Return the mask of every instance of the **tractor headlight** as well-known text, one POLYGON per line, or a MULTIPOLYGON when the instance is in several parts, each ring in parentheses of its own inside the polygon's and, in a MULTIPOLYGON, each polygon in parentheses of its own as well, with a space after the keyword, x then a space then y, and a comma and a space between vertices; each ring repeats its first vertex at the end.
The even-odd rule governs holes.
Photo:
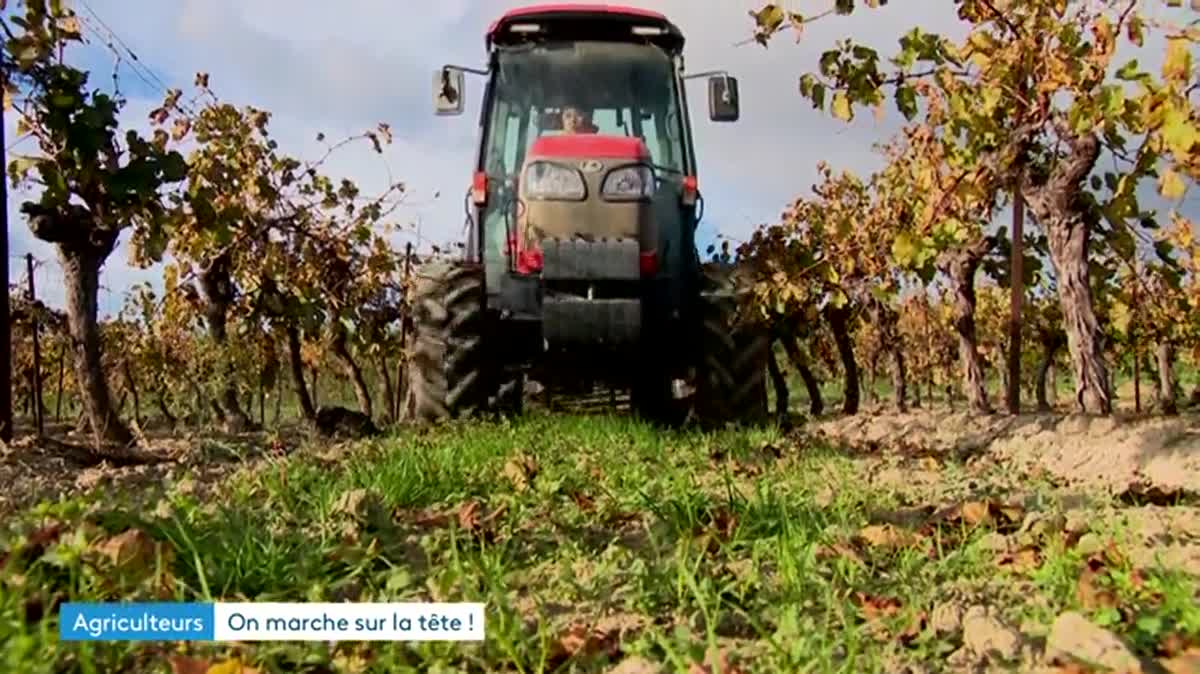
POLYGON ((585 199, 587 190, 582 176, 578 170, 550 162, 538 161, 530 164, 526 170, 524 191, 527 197, 533 199, 579 201, 585 199))
POLYGON ((605 198, 628 199, 638 199, 652 197, 656 188, 656 177, 651 167, 644 165, 633 165, 615 169, 606 176, 602 188, 602 194, 605 198))

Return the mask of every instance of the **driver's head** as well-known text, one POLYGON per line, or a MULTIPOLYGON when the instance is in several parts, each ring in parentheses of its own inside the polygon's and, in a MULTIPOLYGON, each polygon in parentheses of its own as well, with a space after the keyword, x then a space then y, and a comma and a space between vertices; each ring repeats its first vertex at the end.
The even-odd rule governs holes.
POLYGON ((589 133, 593 132, 591 121, 591 116, 589 112, 578 106, 570 105, 572 106, 565 106, 562 111, 562 126, 564 133, 570 134, 577 133, 589 133))

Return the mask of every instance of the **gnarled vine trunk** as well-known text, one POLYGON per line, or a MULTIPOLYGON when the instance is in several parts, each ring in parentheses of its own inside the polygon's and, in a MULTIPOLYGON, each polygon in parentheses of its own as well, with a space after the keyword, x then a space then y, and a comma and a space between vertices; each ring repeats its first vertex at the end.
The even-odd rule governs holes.
POLYGON ((386 417, 393 421, 397 421, 394 417, 395 401, 395 389, 393 386, 386 354, 381 350, 378 357, 379 363, 379 370, 384 389, 384 400, 386 407, 386 417))
POLYGON ((789 362, 798 372, 805 386, 810 402, 810 414, 817 416, 823 413, 824 405, 819 383, 808 363, 807 359, 801 350, 794 335, 788 335, 781 338, 789 362))
POLYGON ((177 426, 178 422, 177 417, 172 412, 166 400, 166 390, 160 386, 154 389, 156 404, 162 417, 168 426, 173 429, 177 426))
POLYGON ((768 354, 768 372, 775 395, 776 416, 781 424, 785 422, 788 416, 789 408, 789 392, 786 380, 779 365, 775 350, 771 348, 768 354))
POLYGON ((1158 400, 1159 410, 1162 414, 1172 416, 1178 414, 1177 397, 1177 385, 1174 373, 1175 347, 1169 340, 1163 339, 1157 343, 1156 354, 1158 368, 1158 400))
POLYGON ((854 356, 853 343, 849 333, 849 326, 850 310, 848 306, 837 307, 830 305, 825 310, 825 317, 829 323, 840 358, 844 374, 844 388, 843 414, 852 415, 858 412, 860 400, 859 370, 854 356))
POLYGON ((893 402, 898 412, 906 412, 908 408, 907 370, 903 350, 903 345, 897 330, 897 316, 891 308, 887 307, 883 313, 892 317, 886 321, 889 327, 885 333, 887 340, 885 344, 885 348, 890 358, 890 371, 893 390, 893 402))
MULTIPOLYGON (((907 391, 906 370, 901 339, 897 328, 899 317, 895 310, 880 300, 872 298, 869 308, 871 316, 879 333, 882 354, 887 356, 890 362, 890 368, 895 407, 900 412, 907 412, 907 391)), ((874 371, 874 362, 871 367, 874 371)))
POLYGON ((200 276, 200 283, 206 297, 205 316, 210 335, 217 346, 223 366, 222 370, 223 382, 219 404, 214 402, 214 412, 218 412, 218 418, 236 431, 254 428, 254 423, 242 408, 237 396, 237 390, 234 380, 235 371, 231 356, 228 352, 228 314, 234 295, 228 255, 222 255, 212 260, 200 276))
POLYGON ((351 381, 360 410, 364 415, 371 417, 373 411, 372 400, 363 371, 351 354, 348 347, 346 334, 339 330, 335 333, 332 346, 334 354, 343 362, 351 381))
POLYGON ((293 325, 289 325, 286 330, 290 368, 297 397, 305 420, 315 423, 317 415, 313 400, 310 396, 304 374, 304 367, 301 350, 301 343, 299 329, 293 325))
POLYGON ((1062 223, 1050 228, 1051 255, 1059 281, 1059 293, 1075 383, 1075 401, 1081 412, 1108 415, 1112 410, 1112 397, 1110 377, 1101 346, 1101 332, 1093 309, 1087 255, 1088 227, 1081 222, 1062 223))
POLYGON ((126 389, 132 397, 134 419, 138 427, 143 427, 144 423, 141 414, 141 402, 139 390, 129 362, 127 359, 122 361, 122 376, 124 380, 126 389))
POLYGON ((970 410, 989 415, 993 410, 988 399, 985 381, 983 360, 978 344, 976 321, 976 306, 975 275, 984 257, 993 245, 992 239, 981 239, 974 244, 947 253, 943 261, 943 268, 950 278, 954 297, 953 308, 953 324, 958 337, 963 387, 970 410))
POLYGON ((1042 354, 1038 370, 1035 390, 1038 412, 1048 412, 1052 410, 1052 406, 1047 397, 1047 383, 1053 367, 1055 357, 1058 351, 1064 345, 1065 338, 1062 334, 1056 331, 1044 332, 1041 336, 1042 354))
POLYGON ((894 400, 898 411, 903 412, 907 412, 907 390, 906 367, 902 349, 897 346, 890 347, 892 363, 891 371, 892 373, 892 382, 894 390, 894 400))
POLYGON ((867 376, 865 380, 865 388, 868 394, 868 401, 873 404, 878 402, 878 393, 877 389, 878 379, 878 362, 882 354, 881 350, 874 349, 869 352, 867 359, 867 376))
POLYGON ((122 445, 132 445, 134 437, 128 427, 122 422, 112 404, 112 397, 102 366, 102 344, 98 321, 98 297, 100 269, 115 245, 116 237, 113 233, 110 241, 94 244, 87 242, 59 243, 58 250, 64 277, 68 328, 73 350, 72 362, 85 414, 93 433, 102 440, 122 445))
POLYGON ((1059 132, 1068 147, 1068 154, 1059 160, 1050 175, 1040 182, 1025 176, 1023 194, 1034 215, 1047 233, 1051 258, 1058 282, 1058 291, 1075 383, 1075 400, 1080 412, 1105 415, 1111 414, 1113 397, 1109 373, 1104 357, 1101 332, 1094 310, 1091 290, 1088 253, 1092 214, 1082 199, 1082 182, 1092 171, 1100 152, 1099 139, 1093 134, 1074 135, 1069 129, 1060 128, 1059 132))

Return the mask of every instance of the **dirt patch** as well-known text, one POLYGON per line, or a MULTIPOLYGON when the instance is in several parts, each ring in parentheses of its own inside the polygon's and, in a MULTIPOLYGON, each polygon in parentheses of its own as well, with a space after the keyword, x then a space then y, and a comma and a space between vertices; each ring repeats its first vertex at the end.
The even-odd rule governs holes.
POLYGON ((1149 486, 1167 492, 1186 492, 1200 495, 1200 418, 1191 415, 1174 419, 1157 418, 1147 419, 1092 418, 1080 416, 1062 417, 1052 428, 1020 437, 1000 437, 989 448, 998 458, 1027 469, 1041 467, 1056 477, 1069 483, 1102 485, 1118 493, 1149 486))
MULTIPOLYGON (((1140 567, 1161 566, 1200 576, 1200 418, 1193 414, 1175 418, 1091 417, 1064 414, 1010 415, 972 415, 962 411, 938 409, 897 413, 892 411, 816 421, 807 429, 845 447, 856 464, 854 472, 867 482, 896 495, 901 503, 922 505, 914 510, 919 521, 932 509, 953 501, 997 499, 1026 506, 1037 521, 1022 528, 1049 528, 1084 540, 1081 545, 1101 548, 1114 533, 1128 544, 1133 563, 1140 567)), ((1021 535, 996 536, 996 544, 1015 566, 1023 565, 1024 539, 1021 535)))
POLYGON ((929 456, 965 459, 982 454, 1024 474, 1046 474, 1062 484, 1104 488, 1116 493, 1137 489, 1157 488, 1162 493, 1200 494, 1200 416, 1191 413, 1174 418, 1137 418, 1117 415, 1105 418, 1061 414, 1001 415, 975 415, 962 411, 937 409, 875 415, 867 414, 816 421, 812 427, 831 439, 865 453, 875 453, 886 448, 911 456, 929 456))
POLYGON ((307 440, 302 431, 292 430, 274 434, 224 434, 212 433, 172 437, 164 433, 148 437, 145 449, 136 450, 145 462, 138 465, 121 465, 112 462, 87 460, 80 449, 87 441, 71 433, 64 433, 40 440, 30 434, 16 439, 10 444, 0 444, 0 511, 0 517, 16 511, 31 508, 44 501, 53 502, 63 498, 92 492, 99 488, 144 493, 148 498, 187 473, 194 476, 188 487, 202 493, 234 472, 290 453, 307 440))

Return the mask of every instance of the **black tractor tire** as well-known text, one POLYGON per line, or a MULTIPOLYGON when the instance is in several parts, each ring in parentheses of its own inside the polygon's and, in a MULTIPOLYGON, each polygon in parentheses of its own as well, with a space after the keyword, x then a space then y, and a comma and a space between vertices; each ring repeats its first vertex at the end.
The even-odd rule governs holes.
POLYGON ((489 384, 483 334, 484 324, 483 267, 462 262, 435 262, 421 267, 416 275, 412 307, 413 331, 406 355, 405 419, 420 424, 427 424, 484 411, 495 392, 489 384))
POLYGON ((692 409, 693 419, 703 426, 718 427, 730 423, 745 425, 759 425, 768 422, 767 376, 770 345, 770 332, 759 322, 744 319, 731 269, 728 265, 711 264, 702 266, 703 283, 700 295, 700 320, 699 349, 692 409))

